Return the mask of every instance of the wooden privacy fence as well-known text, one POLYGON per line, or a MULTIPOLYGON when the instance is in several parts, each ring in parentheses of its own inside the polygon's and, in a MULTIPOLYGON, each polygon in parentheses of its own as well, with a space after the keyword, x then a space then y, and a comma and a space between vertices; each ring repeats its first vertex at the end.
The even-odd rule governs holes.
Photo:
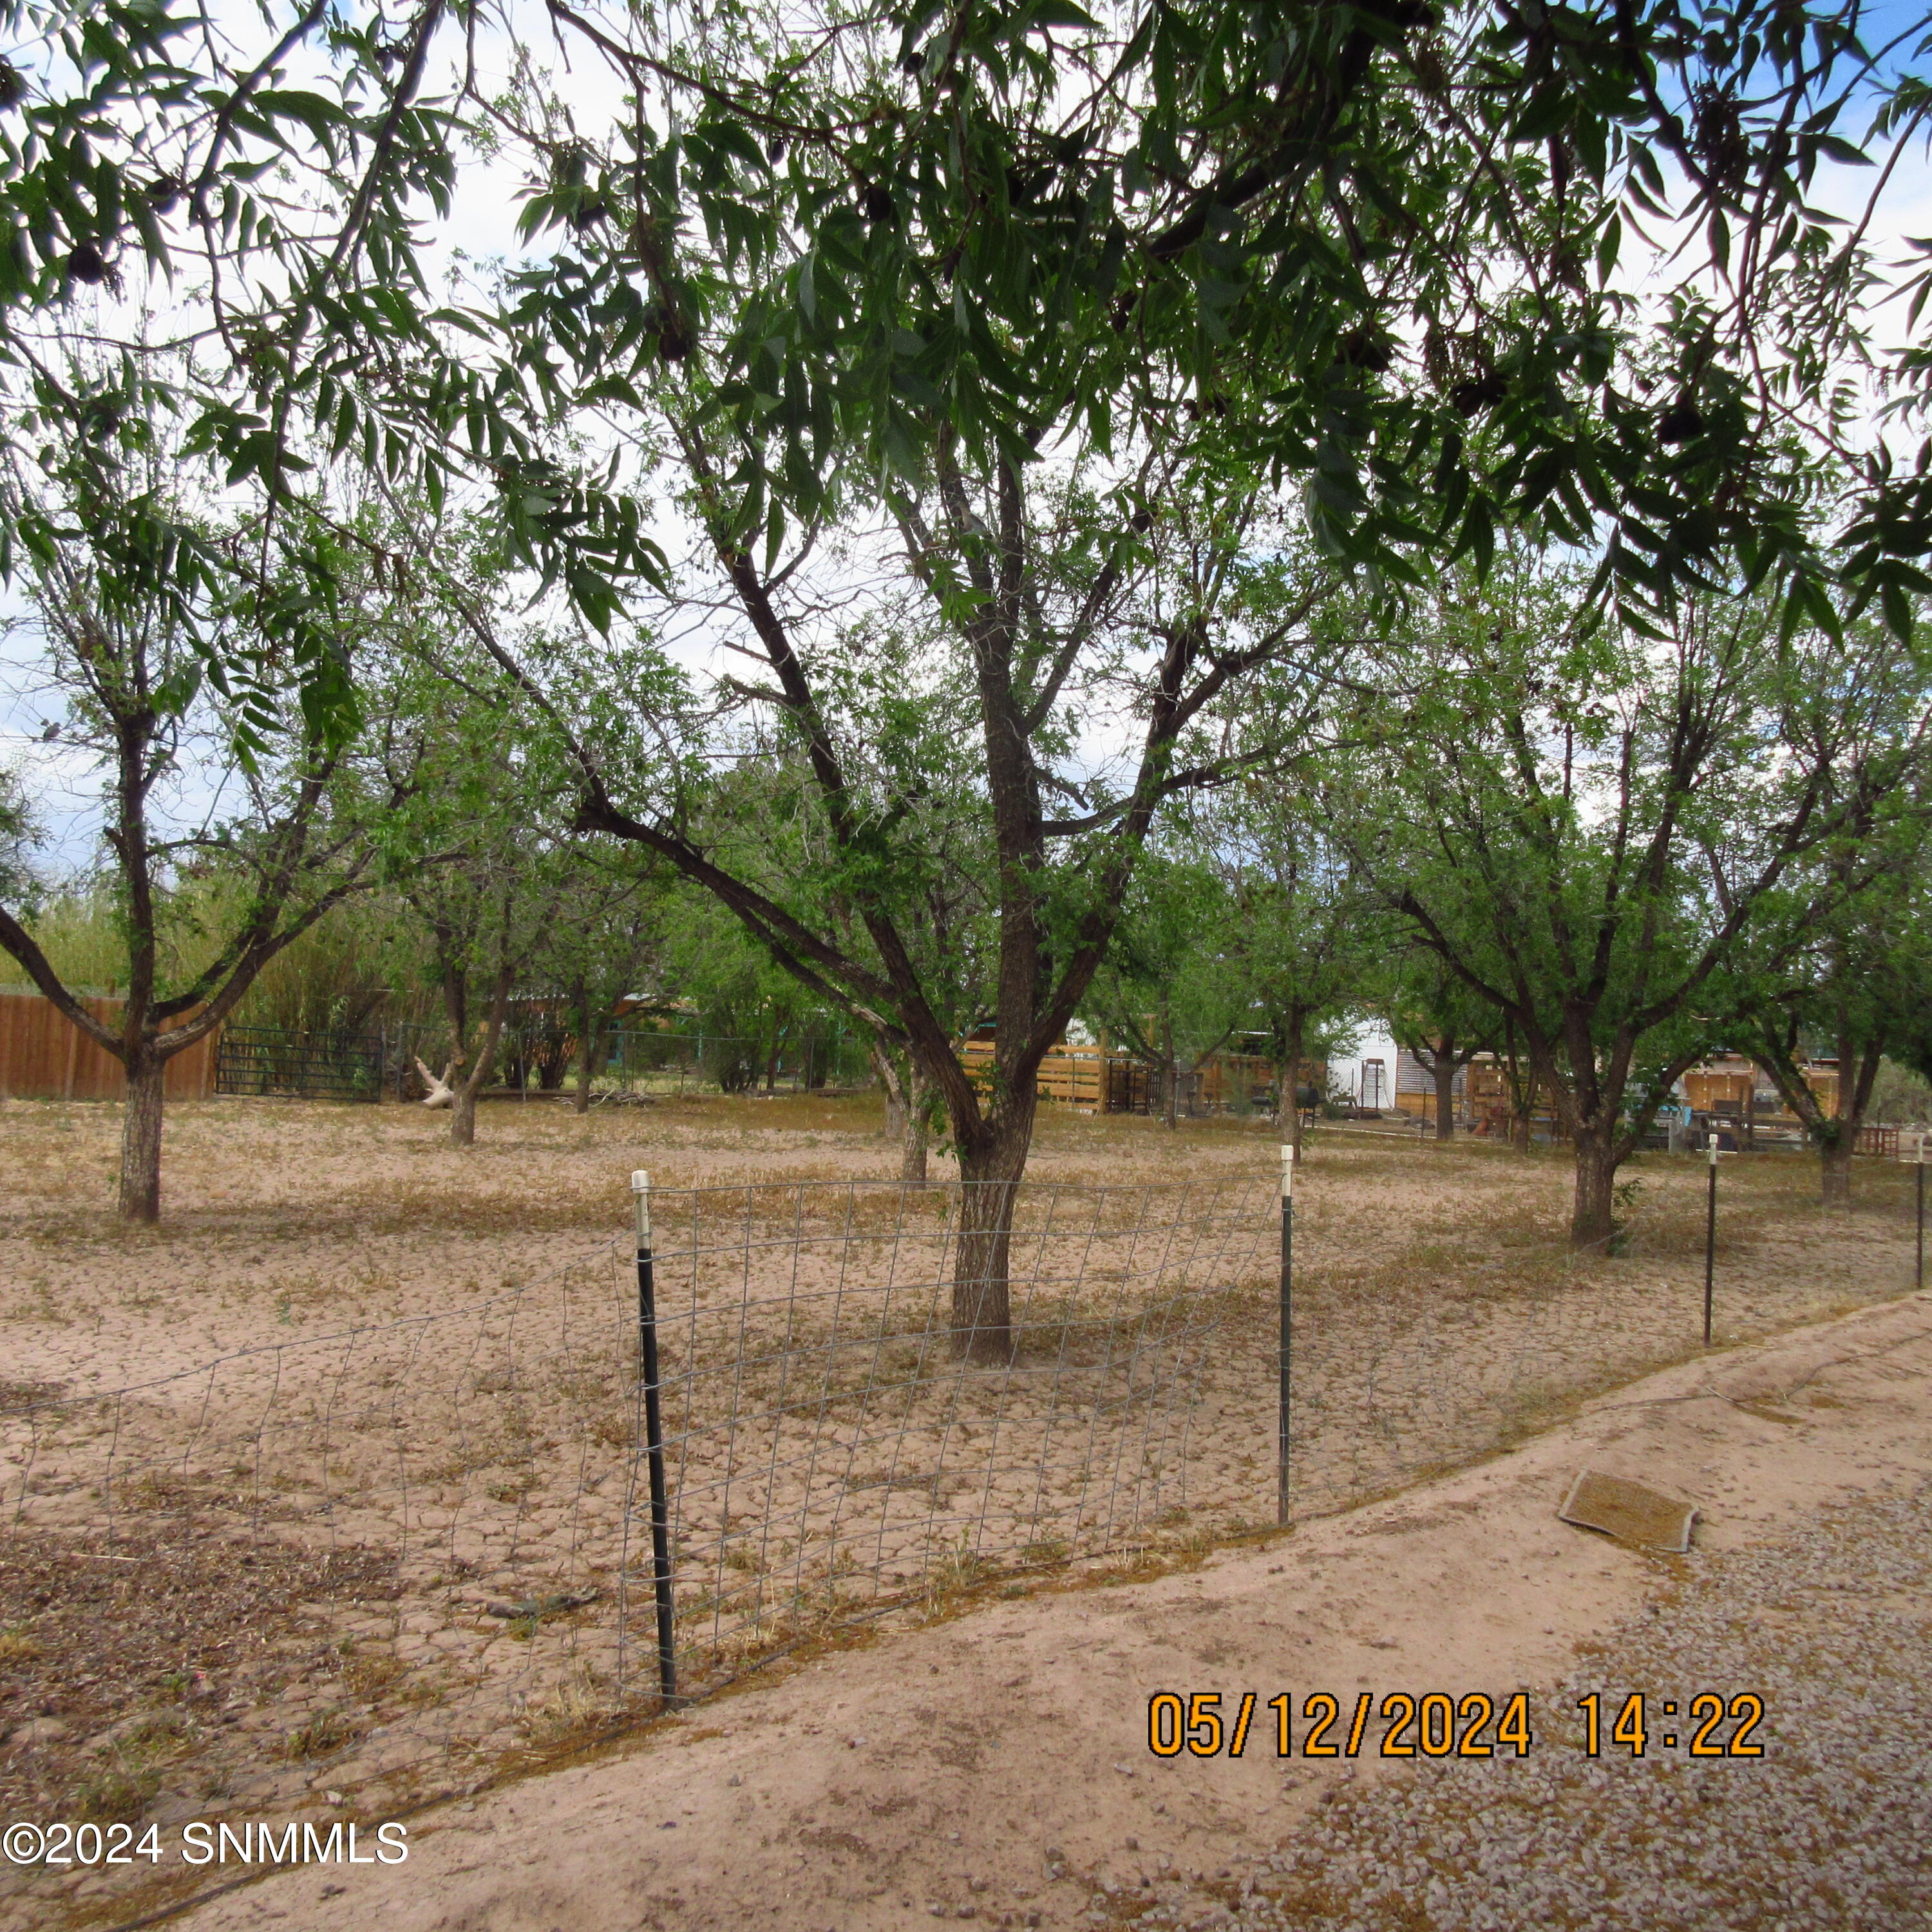
MULTIPOLYGON (((1099 1047, 1060 1045, 1047 1052, 1035 1076, 1040 1096, 1064 1102, 1083 1112, 1147 1112, 1160 1111, 1161 1100, 1158 1075, 1147 1063, 1099 1047)), ((1190 1115, 1221 1112, 1246 1103, 1256 1094, 1272 1091, 1275 1071, 1270 1061, 1256 1055, 1216 1052, 1200 1065, 1183 1068, 1178 1098, 1179 1112, 1190 1115)), ((962 1058, 969 1073, 990 1076, 994 1050, 991 1040, 974 1037, 963 1043, 962 1058)), ((1326 1091, 1327 1062, 1306 1060, 1301 1063, 1299 1082, 1326 1091)))
MULTIPOLYGON (((82 1034, 43 994, 31 988, 0 988, 0 1099, 118 1100, 124 1094, 124 1076, 120 1062, 82 1034)), ((207 1099, 214 1091, 218 1028, 166 1063, 165 1094, 170 1100, 207 1099)), ((124 1003, 119 999, 95 996, 80 1000, 87 1012, 111 1027, 118 1025, 124 1003)))

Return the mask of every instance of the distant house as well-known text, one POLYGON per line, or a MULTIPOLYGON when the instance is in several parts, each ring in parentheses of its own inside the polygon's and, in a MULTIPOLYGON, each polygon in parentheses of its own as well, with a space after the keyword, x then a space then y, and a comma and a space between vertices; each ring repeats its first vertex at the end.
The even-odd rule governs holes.
MULTIPOLYGON (((1684 1075, 1682 1084, 1687 1104, 1694 1114, 1704 1114, 1711 1126, 1736 1133, 1746 1145, 1755 1143, 1760 1132, 1767 1132, 1775 1140, 1802 1140, 1804 1126, 1762 1070, 1746 1056, 1728 1054, 1715 1056, 1684 1075)), ((1820 1056, 1798 1062, 1798 1070, 1827 1118, 1836 1115, 1840 1072, 1836 1056, 1820 1056)), ((1900 1151, 1901 1130, 1895 1126, 1868 1124, 1858 1132, 1857 1152, 1892 1157, 1900 1151)))
MULTIPOLYGON (((1723 1054, 1713 1056, 1683 1076, 1676 1089, 1680 1109, 1751 1139, 1764 1130, 1776 1138, 1802 1136, 1802 1124, 1756 1063, 1744 1054, 1723 1054)), ((1456 1078, 1457 1118, 1480 1132, 1506 1132, 1513 1111, 1508 1063, 1494 1054, 1478 1054, 1456 1078)), ((1822 1056, 1800 1064, 1800 1072, 1827 1114, 1835 1111, 1838 1070, 1835 1058, 1822 1056)), ((1408 1112, 1424 1112, 1433 1106, 1433 1080, 1417 1064, 1412 1072, 1399 1072, 1398 1106, 1408 1112)), ((1539 1135, 1555 1131, 1548 1103, 1532 1090, 1525 1094, 1534 1132, 1539 1135)), ((1896 1130, 1870 1128, 1861 1133, 1861 1151, 1888 1151, 1896 1130)), ((1534 1087, 1526 1063, 1518 1071, 1526 1089, 1534 1087)))
MULTIPOLYGON (((1686 1101, 1693 1111, 1748 1123, 1797 1128, 1801 1124, 1772 1082, 1750 1058, 1733 1053, 1714 1056, 1686 1073, 1682 1083, 1686 1101)), ((1802 1076, 1828 1114, 1835 1113, 1839 1068, 1835 1057, 1822 1057, 1799 1064, 1802 1076)))
MULTIPOLYGON (((1394 1105, 1396 1111, 1406 1114, 1433 1114, 1437 1103, 1435 1073, 1424 1067, 1419 1059, 1406 1048, 1398 1048, 1396 1065, 1394 1105)), ((1469 1068, 1467 1065, 1456 1070, 1451 1084, 1456 1118, 1461 1119, 1467 1118, 1469 1068)))

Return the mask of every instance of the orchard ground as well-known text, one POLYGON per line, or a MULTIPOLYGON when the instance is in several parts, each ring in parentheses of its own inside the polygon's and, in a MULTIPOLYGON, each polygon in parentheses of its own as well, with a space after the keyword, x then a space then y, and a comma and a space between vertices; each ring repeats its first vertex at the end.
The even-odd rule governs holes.
MULTIPOLYGON (((630 1171, 647 1166, 661 1187, 893 1176, 875 1102, 787 1098, 664 1102, 575 1116, 551 1101, 488 1106, 473 1150, 450 1149, 441 1118, 418 1109, 224 1101, 172 1112, 161 1227, 130 1230, 110 1214, 118 1121, 114 1108, 14 1102, 0 1108, 0 1307, 10 1406, 50 1391, 79 1398, 242 1349, 466 1304, 538 1276, 624 1227, 630 1171)), ((1516 1457, 1468 1478, 1472 1511, 1513 1497, 1498 1548, 1542 1516, 1505 1470, 1594 1426, 1591 1402, 1664 1364, 1700 1388, 1703 1166, 1654 1154, 1633 1165, 1627 1240, 1616 1258, 1579 1260, 1563 1249, 1570 1176, 1563 1153, 1425 1143, 1338 1128, 1317 1136, 1298 1187, 1297 1520, 1384 1496, 1538 1436, 1516 1457)), ((1002 1772, 994 1781, 1015 1815, 978 1820, 986 1844, 950 1877, 941 1787, 1030 1750, 1027 1709, 1081 1701, 1091 1620, 1195 1616, 1201 1563, 1236 1564, 1265 1597, 1268 1550, 1217 1558, 1212 1546, 1254 1535, 1274 1510, 1273 1306, 1266 1295, 1225 1325, 1190 1446, 1191 1519, 1150 1568, 1181 1569, 1164 1584, 1090 1569, 1029 1584, 1040 1603, 935 1605, 929 1632, 901 1625, 862 1658, 830 1656, 774 1689, 725 1699, 640 1738, 635 1759, 567 1774, 606 1805, 625 1778, 659 1778, 666 1746, 712 1736, 746 1745, 782 1707, 801 1737, 830 1738, 838 1687, 898 1711, 892 1770, 856 1825, 781 1778, 758 1802, 793 1807, 782 1857, 713 1873, 738 1910, 804 1924, 814 1862, 847 1902, 826 1924, 900 1923, 908 1910, 1073 1923, 1119 1878, 1138 1917, 1192 1872, 1178 1818, 1148 1888, 1130 1833, 1093 1792, 1093 1838, 1072 1791, 1042 1810, 1002 1772), (920 1645, 967 1656, 990 1640, 1040 1645, 1058 1626, 1045 1702, 1016 1691, 1004 1714, 954 1711, 920 1645)), ((418 1652, 488 1647, 474 1615, 394 1641, 374 1617, 316 1642, 319 1587, 300 1568, 238 1583, 156 1545, 209 1628, 142 1634, 107 1586, 64 1619, 44 1600, 73 1587, 16 1563, 0 1610, 8 1814, 32 1801, 178 1819, 222 1800, 332 1817, 325 1782, 360 1735, 396 1736, 420 1719, 401 1708, 418 1652), (222 1726, 192 1697, 193 1657, 156 1674, 160 1650, 210 1644, 222 1618, 257 1624, 287 1667, 229 1698, 222 1726)), ((1847 1215, 1818 1208, 1815 1162, 1766 1154, 1726 1164, 1717 1262, 1720 1347, 1903 1294, 1912 1285, 1909 1172, 1862 1161, 1859 1204, 1847 1215)), ((1046 1110, 1030 1174, 1037 1180, 1138 1185, 1274 1173, 1274 1138, 1264 1122, 1081 1119, 1046 1110)), ((1517 1645, 1559 1577, 1531 1568, 1456 1640, 1470 1689, 1510 1672, 1532 1683, 1545 1646, 1517 1645)), ((1150 1690, 1096 1658, 1093 1688, 1107 1701, 1070 1731, 1129 1767, 1101 1780, 1139 1800, 1150 1768, 1122 1742, 1150 1690)), ((1436 1538, 1386 1544, 1352 1576, 1394 1622, 1426 1614, 1430 1562, 1460 1569, 1436 1538)), ((124 1876, 16 1874, 6 1910, 111 1919, 131 1900, 124 1876)), ((1600 1628, 1630 1594, 1595 1586, 1625 1560, 1596 1548, 1550 1604, 1550 1630, 1600 1628)), ((632 1864, 628 1895, 664 1924, 715 1924, 653 1846, 649 1885, 632 1864)), ((516 1708, 524 1744, 568 1748, 572 1713, 562 1692, 516 1708)), ((1206 1645, 1235 1660, 1280 1618, 1249 1607, 1206 1645)), ((1228 1891, 1242 1826, 1225 1818, 1198 1910, 1228 1891)), ((1348 1623, 1298 1583, 1298 1619, 1326 1644, 1348 1623)), ((535 1925, 510 1890, 468 1924, 535 1925)), ((1820 1421, 1806 1408, 1756 1426, 1790 1443, 1820 1421)), ((1076 1788, 1107 1768, 1074 1764, 1066 1744, 1041 1756, 1076 1788)), ((471 1799, 526 1823, 555 1798, 471 1799)), ((449 1786, 399 1779, 380 1801, 400 1808, 449 1786)), ((496 1710, 466 1744, 502 1747, 510 1716, 496 1710)), ((1356 1532, 1329 1524, 1298 1530, 1289 1552, 1356 1532)), ((1792 1508, 1813 1493, 1788 1472, 1780 1494, 1792 1508)), ((1711 1473, 1687 1465, 1679 1484, 1695 1496, 1711 1473)), ((1454 1526, 1462 1501, 1422 1514, 1454 1526)), ((560 1922, 591 1922, 559 1898, 560 1922)))
MULTIPOLYGON (((11 1380, 93 1393, 297 1334, 457 1307, 535 1279, 628 1227, 630 1172, 646 1167, 660 1188, 896 1178, 876 1098, 667 1100, 576 1115, 554 1100, 486 1103, 473 1149, 450 1148, 446 1116, 414 1107, 228 1100, 169 1109, 161 1226, 129 1228, 112 1214, 120 1122, 115 1106, 0 1102, 0 1314, 11 1380)), ((1623 1170, 1631 1192, 1625 1252, 1610 1260, 1576 1260, 1563 1246, 1571 1172, 1562 1148, 1525 1154, 1483 1142, 1432 1142, 1341 1126, 1316 1132, 1297 1194, 1298 1262, 1309 1295, 1406 1311, 1576 1285, 1606 1296, 1659 1289, 1685 1320, 1700 1319, 1705 1171, 1700 1159, 1647 1154, 1623 1170)), ((1852 1212, 1828 1214, 1817 1204, 1817 1164, 1804 1155, 1760 1154, 1725 1162, 1718 1246, 1720 1335, 1849 1306, 1910 1286, 1910 1172, 1896 1163, 1860 1160, 1852 1212)), ((1137 1116, 1078 1117, 1043 1105, 1028 1179, 1132 1186, 1277 1172, 1276 1136, 1265 1120, 1184 1121, 1176 1132, 1137 1116)))

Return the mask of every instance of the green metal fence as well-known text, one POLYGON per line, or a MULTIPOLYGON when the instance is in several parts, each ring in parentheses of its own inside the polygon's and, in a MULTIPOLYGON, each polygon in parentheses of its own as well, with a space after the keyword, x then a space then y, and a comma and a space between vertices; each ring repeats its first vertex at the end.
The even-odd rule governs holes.
POLYGON ((217 1053, 215 1091, 218 1095, 340 1099, 374 1101, 381 1098, 384 1046, 378 1034, 292 1031, 274 1028, 229 1025, 221 1030, 217 1053))

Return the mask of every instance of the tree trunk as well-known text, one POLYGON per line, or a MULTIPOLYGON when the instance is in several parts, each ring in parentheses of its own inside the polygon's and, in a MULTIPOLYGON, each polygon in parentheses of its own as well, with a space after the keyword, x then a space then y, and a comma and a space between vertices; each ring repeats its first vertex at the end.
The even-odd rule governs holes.
POLYGON ((1531 1111, 1534 1097, 1533 1084, 1526 1089, 1516 1048, 1514 1022, 1505 1021, 1505 1055, 1508 1070, 1508 1137, 1512 1146, 1527 1153, 1532 1146, 1531 1111))
POLYGON ((118 1204, 120 1215, 130 1221, 153 1224, 159 1219, 165 1061, 141 1054, 128 1063, 118 1204))
POLYGON ((573 1104, 574 1112, 580 1116, 587 1114, 591 1101, 596 1060, 602 1042, 602 1026, 595 1022, 591 999, 587 987, 580 986, 577 990, 579 1052, 577 1084, 573 1104))
POLYGON ((1786 1106, 1800 1120, 1819 1150, 1821 1166, 1821 1198, 1826 1208, 1850 1208, 1852 1199, 1852 1160, 1859 1131, 1870 1103, 1872 1087, 1882 1061, 1882 1039, 1859 1043, 1841 1026, 1837 1040, 1838 1072, 1836 1094, 1828 1114, 1796 1058, 1797 1035, 1795 1026, 1781 1039, 1775 1028, 1768 1028, 1765 1050, 1753 1056, 1759 1068, 1771 1079, 1786 1106))
POLYGON ((1174 1048, 1171 1015, 1162 1014, 1162 1060, 1166 1090, 1164 1110, 1165 1124, 1170 1131, 1178 1131, 1178 1065, 1174 1048))
POLYGON ((1294 1150, 1298 1163, 1302 1154, 1303 1133, 1299 1091, 1299 1073, 1303 1055, 1305 1022, 1302 1011, 1298 1007, 1291 1010, 1285 1028, 1286 1058, 1277 1074, 1277 1129, 1294 1150))
POLYGON ((499 971, 481 1043, 466 1077, 456 1088, 452 1108, 451 1138, 452 1145, 466 1148, 474 1144, 477 1101, 496 1058, 507 1016, 511 975, 506 965, 499 971))
POLYGON ((922 1188, 927 1184, 929 1130, 927 1084, 916 1062, 909 1064, 908 1078, 902 1102, 901 1145, 902 1154, 901 1183, 908 1188, 922 1188))
POLYGON ((1820 1145, 1822 1198, 1825 1207, 1850 1208, 1852 1198, 1852 1160, 1856 1142, 1856 1129, 1850 1132, 1836 1132, 1828 1134, 1820 1145))
POLYGON ((567 1056, 569 1042, 568 1035, 560 1030, 552 1030, 544 1042, 536 1061, 539 1094, 548 1095, 562 1093, 569 1064, 567 1056))
POLYGON ((1822 1199, 1826 1208, 1850 1208, 1852 1194, 1852 1164, 1859 1132, 1869 1107, 1873 1087, 1882 1060, 1882 1038, 1859 1041, 1842 1016, 1837 1036, 1838 1075, 1833 1118, 1821 1147, 1822 1199))
POLYGON ((904 1069, 889 1048, 876 1042, 868 1048, 868 1055, 885 1096, 885 1134, 889 1144, 898 1144, 902 1155, 901 1184, 913 1188, 926 1186, 929 1123, 928 1110, 930 1087, 915 1059, 908 1054, 904 1069))
POLYGON ((454 1146, 473 1144, 475 1101, 470 1082, 464 1073, 467 1045, 468 978, 463 968, 446 963, 442 974, 445 1012, 450 1034, 449 1065, 442 1078, 454 1083, 451 1111, 451 1141, 454 1146))
POLYGON ((1457 1069, 1453 1054, 1437 1054, 1432 1070, 1436 1093, 1436 1137, 1438 1141, 1448 1142, 1454 1138, 1454 1082, 1457 1069))
POLYGON ((1617 1166, 1610 1133, 1598 1128, 1579 1126, 1575 1135, 1576 1192, 1570 1241, 1574 1250, 1605 1254, 1615 1231, 1612 1215, 1614 1184, 1617 1166))
POLYGON ((961 1358, 984 1365, 1004 1366, 1014 1353, 1010 1284, 1011 1229, 1018 1190, 1030 1146, 1035 1102, 1029 1096, 1011 1115, 989 1122, 972 1141, 959 1147, 962 1202, 952 1302, 952 1350, 961 1358))

